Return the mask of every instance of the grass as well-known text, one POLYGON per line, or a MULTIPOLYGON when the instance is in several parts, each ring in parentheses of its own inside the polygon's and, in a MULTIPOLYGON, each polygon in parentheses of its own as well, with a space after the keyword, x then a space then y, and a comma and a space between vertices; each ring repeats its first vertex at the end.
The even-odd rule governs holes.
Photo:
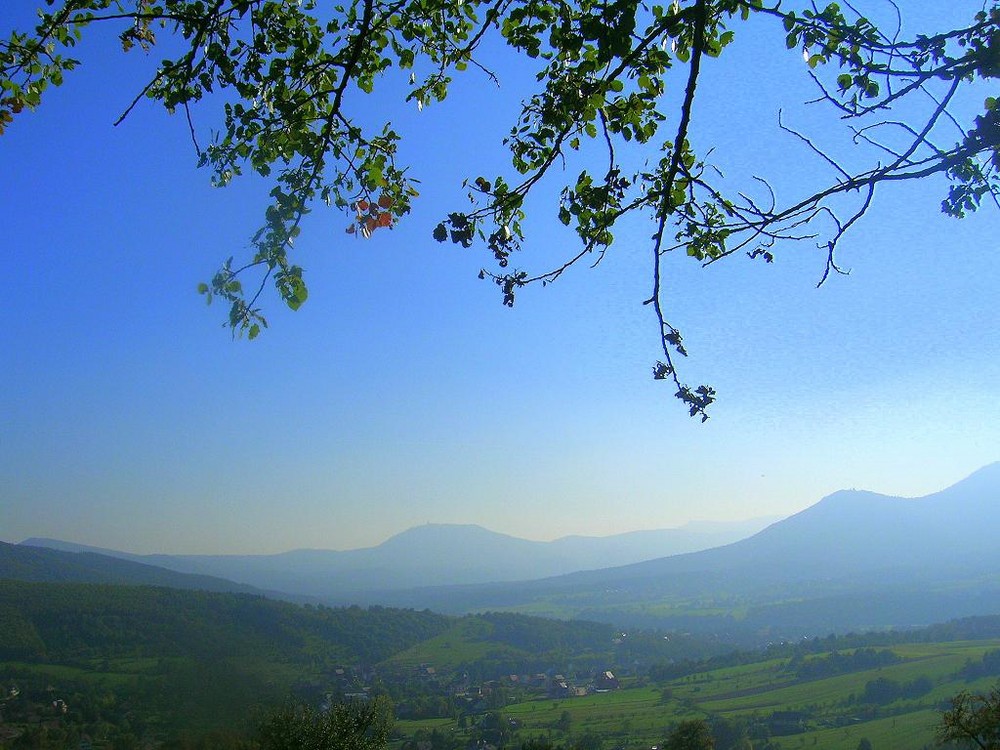
POLYGON ((647 687, 628 689, 563 700, 540 699, 508 706, 504 713, 508 718, 519 720, 525 737, 551 733, 554 739, 562 742, 569 735, 578 735, 589 730, 607 738, 626 738, 654 743, 662 740, 670 722, 693 714, 673 701, 665 703, 658 688, 647 687), (562 732, 559 728, 564 711, 569 717, 569 732, 562 732))
POLYGON ((915 750, 933 742, 940 713, 935 710, 927 709, 908 713, 903 716, 885 718, 864 722, 853 723, 849 726, 812 731, 794 737, 781 739, 782 746, 793 750, 797 747, 818 748, 825 750, 856 750, 861 738, 866 737, 877 750, 915 750))
POLYGON ((520 653, 511 647, 489 640, 494 628, 489 622, 475 618, 462 618, 444 633, 415 645, 383 662, 385 666, 410 668, 425 663, 431 664, 438 669, 449 669, 498 653, 520 653))
MULTIPOLYGON (((775 738, 785 750, 816 748, 824 750, 856 750, 860 738, 867 737, 878 750, 912 750, 933 744, 942 706, 959 691, 985 692, 997 681, 993 677, 967 682, 957 674, 968 660, 979 660, 985 651, 1000 648, 1000 640, 898 645, 891 649, 904 660, 879 668, 800 682, 786 668, 786 660, 779 659, 697 673, 656 686, 644 685, 568 699, 540 698, 507 706, 503 715, 520 723, 519 740, 543 735, 560 744, 589 731, 597 732, 611 744, 632 748, 649 747, 662 741, 672 724, 686 718, 716 715, 725 718, 753 718, 765 722, 773 711, 808 711, 807 731, 775 738), (882 677, 904 684, 925 676, 935 685, 931 691, 918 699, 900 700, 873 710, 850 700, 863 694, 867 682, 882 677)), ((399 722, 404 733, 429 724, 425 722, 399 722)), ((439 720, 433 727, 458 731, 454 721, 439 720)))

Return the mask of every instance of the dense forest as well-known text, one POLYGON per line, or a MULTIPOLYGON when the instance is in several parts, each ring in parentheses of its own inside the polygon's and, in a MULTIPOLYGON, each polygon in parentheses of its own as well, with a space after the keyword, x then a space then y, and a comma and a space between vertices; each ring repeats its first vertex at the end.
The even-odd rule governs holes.
POLYGON ((452 618, 426 611, 351 607, 299 606, 250 595, 186 591, 168 588, 78 584, 38 584, 0 580, 0 619, 5 633, 12 634, 0 643, 0 658, 53 660, 152 656, 163 657, 223 658, 251 653, 295 663, 320 662, 376 663, 445 629, 452 618))

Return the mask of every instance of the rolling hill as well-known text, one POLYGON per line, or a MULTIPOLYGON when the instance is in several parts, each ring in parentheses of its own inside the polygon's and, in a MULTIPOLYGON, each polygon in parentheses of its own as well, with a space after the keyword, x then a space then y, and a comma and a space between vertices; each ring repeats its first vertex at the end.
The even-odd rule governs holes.
POLYGON ((250 586, 211 576, 181 573, 151 565, 90 552, 75 552, 22 545, 13 545, 0 542, 0 579, 39 583, 90 583, 157 586, 181 589, 254 594, 259 595, 268 593, 250 586))

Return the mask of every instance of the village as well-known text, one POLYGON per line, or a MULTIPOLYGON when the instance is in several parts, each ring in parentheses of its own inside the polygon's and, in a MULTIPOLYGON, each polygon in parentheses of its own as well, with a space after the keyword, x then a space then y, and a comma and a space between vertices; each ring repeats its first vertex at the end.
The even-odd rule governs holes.
POLYGON ((337 702, 357 700, 366 701, 379 694, 388 694, 394 703, 397 717, 401 719, 420 719, 456 717, 481 714, 500 709, 511 703, 546 698, 556 700, 569 699, 620 689, 620 679, 609 669, 566 675, 555 671, 504 675, 496 679, 473 680, 467 672, 455 673, 438 669, 431 662, 422 663, 403 669, 368 668, 340 665, 331 670, 327 680, 299 684, 294 691, 299 699, 313 702, 325 709, 337 702))

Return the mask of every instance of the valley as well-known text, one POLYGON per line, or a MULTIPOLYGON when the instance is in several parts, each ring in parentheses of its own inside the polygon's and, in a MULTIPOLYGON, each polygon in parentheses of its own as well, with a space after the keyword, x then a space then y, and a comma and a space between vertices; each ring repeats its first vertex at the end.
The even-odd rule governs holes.
POLYGON ((689 634, 659 631, 623 631, 601 623, 550 620, 503 612, 451 617, 410 610, 310 607, 245 595, 143 587, 0 582, 0 686, 4 687, 0 748, 63 747, 75 742, 106 748, 182 748, 243 747, 257 717, 290 700, 312 706, 387 697, 395 707, 394 747, 451 750, 488 746, 517 748, 538 740, 566 747, 647 748, 659 744, 678 721, 704 718, 716 733, 716 748, 856 748, 862 736, 879 748, 929 748, 942 712, 959 690, 987 692, 1000 676, 1000 617, 969 618, 926 628, 805 639, 748 650, 689 634))
MULTIPOLYGON (((912 500, 852 492, 836 493, 796 515, 721 546, 622 565, 523 580, 454 584, 428 574, 435 535, 450 538, 437 569, 455 569, 455 552, 479 539, 481 561, 500 545, 531 562, 530 548, 475 527, 422 528, 386 544, 400 554, 381 574, 401 587, 355 594, 352 600, 268 588, 297 569, 280 567, 279 560, 214 559, 204 568, 162 567, 142 558, 48 539, 0 546, 0 749, 88 747, 106 750, 206 750, 253 747, 255 728, 283 704, 323 711, 334 705, 389 701, 395 722, 390 744, 396 750, 500 749, 639 750, 661 746, 683 722, 705 722, 718 750, 795 750, 812 747, 857 750, 862 740, 877 749, 919 750, 933 745, 942 714, 959 692, 987 693, 1000 680, 1000 558, 995 543, 1000 464, 991 465, 942 492, 912 500), (402 587, 405 569, 428 585, 402 587), (235 577, 213 575, 224 562, 235 577), (255 564, 271 569, 270 577, 254 574, 255 564)), ((604 540, 584 554, 577 560, 621 542, 604 540)))

